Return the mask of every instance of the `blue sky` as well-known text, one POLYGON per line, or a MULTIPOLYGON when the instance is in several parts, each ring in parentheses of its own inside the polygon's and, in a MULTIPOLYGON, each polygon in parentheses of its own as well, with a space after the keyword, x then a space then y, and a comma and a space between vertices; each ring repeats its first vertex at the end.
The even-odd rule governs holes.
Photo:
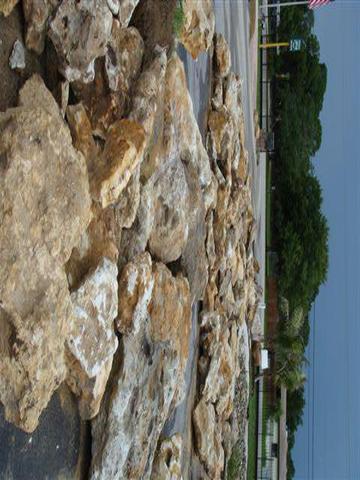
POLYGON ((327 282, 321 289, 311 316, 312 330, 307 354, 310 364, 307 369, 308 381, 306 388, 307 405, 305 411, 303 426, 298 431, 293 455, 295 462, 297 480, 360 480, 360 350, 360 298, 359 294, 360 250, 360 156, 358 151, 360 143, 360 0, 337 0, 332 5, 319 8, 315 14, 315 31, 320 41, 321 59, 328 66, 328 84, 321 118, 323 131, 322 145, 314 160, 315 168, 323 189, 324 212, 328 219, 330 230, 330 264, 327 282))

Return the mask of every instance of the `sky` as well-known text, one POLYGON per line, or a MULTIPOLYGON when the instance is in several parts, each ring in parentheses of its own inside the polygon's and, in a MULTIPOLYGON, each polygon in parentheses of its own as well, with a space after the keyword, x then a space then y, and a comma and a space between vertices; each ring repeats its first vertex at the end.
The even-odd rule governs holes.
POLYGON ((321 118, 322 126, 322 145, 314 160, 315 169, 323 190, 323 210, 328 220, 330 230, 329 245, 330 262, 327 282, 322 286, 311 314, 312 329, 307 354, 310 364, 307 368, 306 405, 302 426, 298 430, 293 455, 295 463, 297 480, 360 480, 360 472, 360 287, 360 157, 359 153, 360 139, 360 0, 337 0, 329 6, 318 8, 315 13, 315 30, 320 42, 321 61, 326 63, 328 70, 328 81, 321 118))

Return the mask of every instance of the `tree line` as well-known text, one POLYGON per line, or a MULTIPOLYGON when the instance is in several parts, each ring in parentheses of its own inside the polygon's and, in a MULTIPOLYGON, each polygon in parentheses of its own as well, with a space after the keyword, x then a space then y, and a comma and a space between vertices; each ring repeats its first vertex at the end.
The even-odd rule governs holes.
POLYGON ((301 50, 297 52, 283 50, 273 58, 272 71, 274 77, 273 96, 273 112, 275 120, 275 135, 274 182, 276 186, 275 197, 273 231, 279 258, 280 321, 279 325, 277 353, 277 373, 279 383, 284 383, 288 388, 288 399, 287 420, 289 445, 288 468, 288 479, 293 478, 295 471, 291 456, 291 450, 295 441, 295 432, 302 420, 304 405, 304 377, 305 351, 309 337, 309 312, 322 284, 326 279, 328 267, 328 224, 322 212, 322 190, 313 168, 314 157, 321 144, 322 131, 319 116, 322 109, 327 80, 327 72, 326 65, 320 62, 320 51, 318 39, 313 32, 314 22, 313 12, 307 8, 295 7, 282 10, 280 23, 277 30, 279 39, 300 38, 304 41, 301 50))

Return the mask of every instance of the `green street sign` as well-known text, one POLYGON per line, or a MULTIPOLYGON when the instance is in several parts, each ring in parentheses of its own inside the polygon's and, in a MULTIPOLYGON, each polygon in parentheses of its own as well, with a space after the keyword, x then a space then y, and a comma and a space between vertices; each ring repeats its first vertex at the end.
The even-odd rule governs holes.
POLYGON ((291 39, 290 42, 290 51, 299 51, 301 49, 302 43, 302 39, 291 39))

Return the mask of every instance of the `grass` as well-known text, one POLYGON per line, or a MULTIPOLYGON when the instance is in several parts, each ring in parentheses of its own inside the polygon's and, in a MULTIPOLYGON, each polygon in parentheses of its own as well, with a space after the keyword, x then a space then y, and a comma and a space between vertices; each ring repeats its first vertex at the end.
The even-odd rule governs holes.
POLYGON ((227 474, 227 479, 230 480, 237 480, 239 477, 239 471, 241 463, 241 451, 240 446, 238 441, 234 446, 232 450, 231 456, 228 463, 227 474))
POLYGON ((176 36, 176 37, 180 37, 181 31, 183 27, 185 20, 185 14, 183 8, 182 1, 180 0, 175 10, 173 20, 173 30, 176 36))
POLYGON ((257 408, 258 398, 257 389, 255 387, 249 399, 249 403, 248 434, 248 455, 247 476, 247 480, 254 480, 256 477, 256 467, 257 457, 256 453, 257 447, 257 408))

